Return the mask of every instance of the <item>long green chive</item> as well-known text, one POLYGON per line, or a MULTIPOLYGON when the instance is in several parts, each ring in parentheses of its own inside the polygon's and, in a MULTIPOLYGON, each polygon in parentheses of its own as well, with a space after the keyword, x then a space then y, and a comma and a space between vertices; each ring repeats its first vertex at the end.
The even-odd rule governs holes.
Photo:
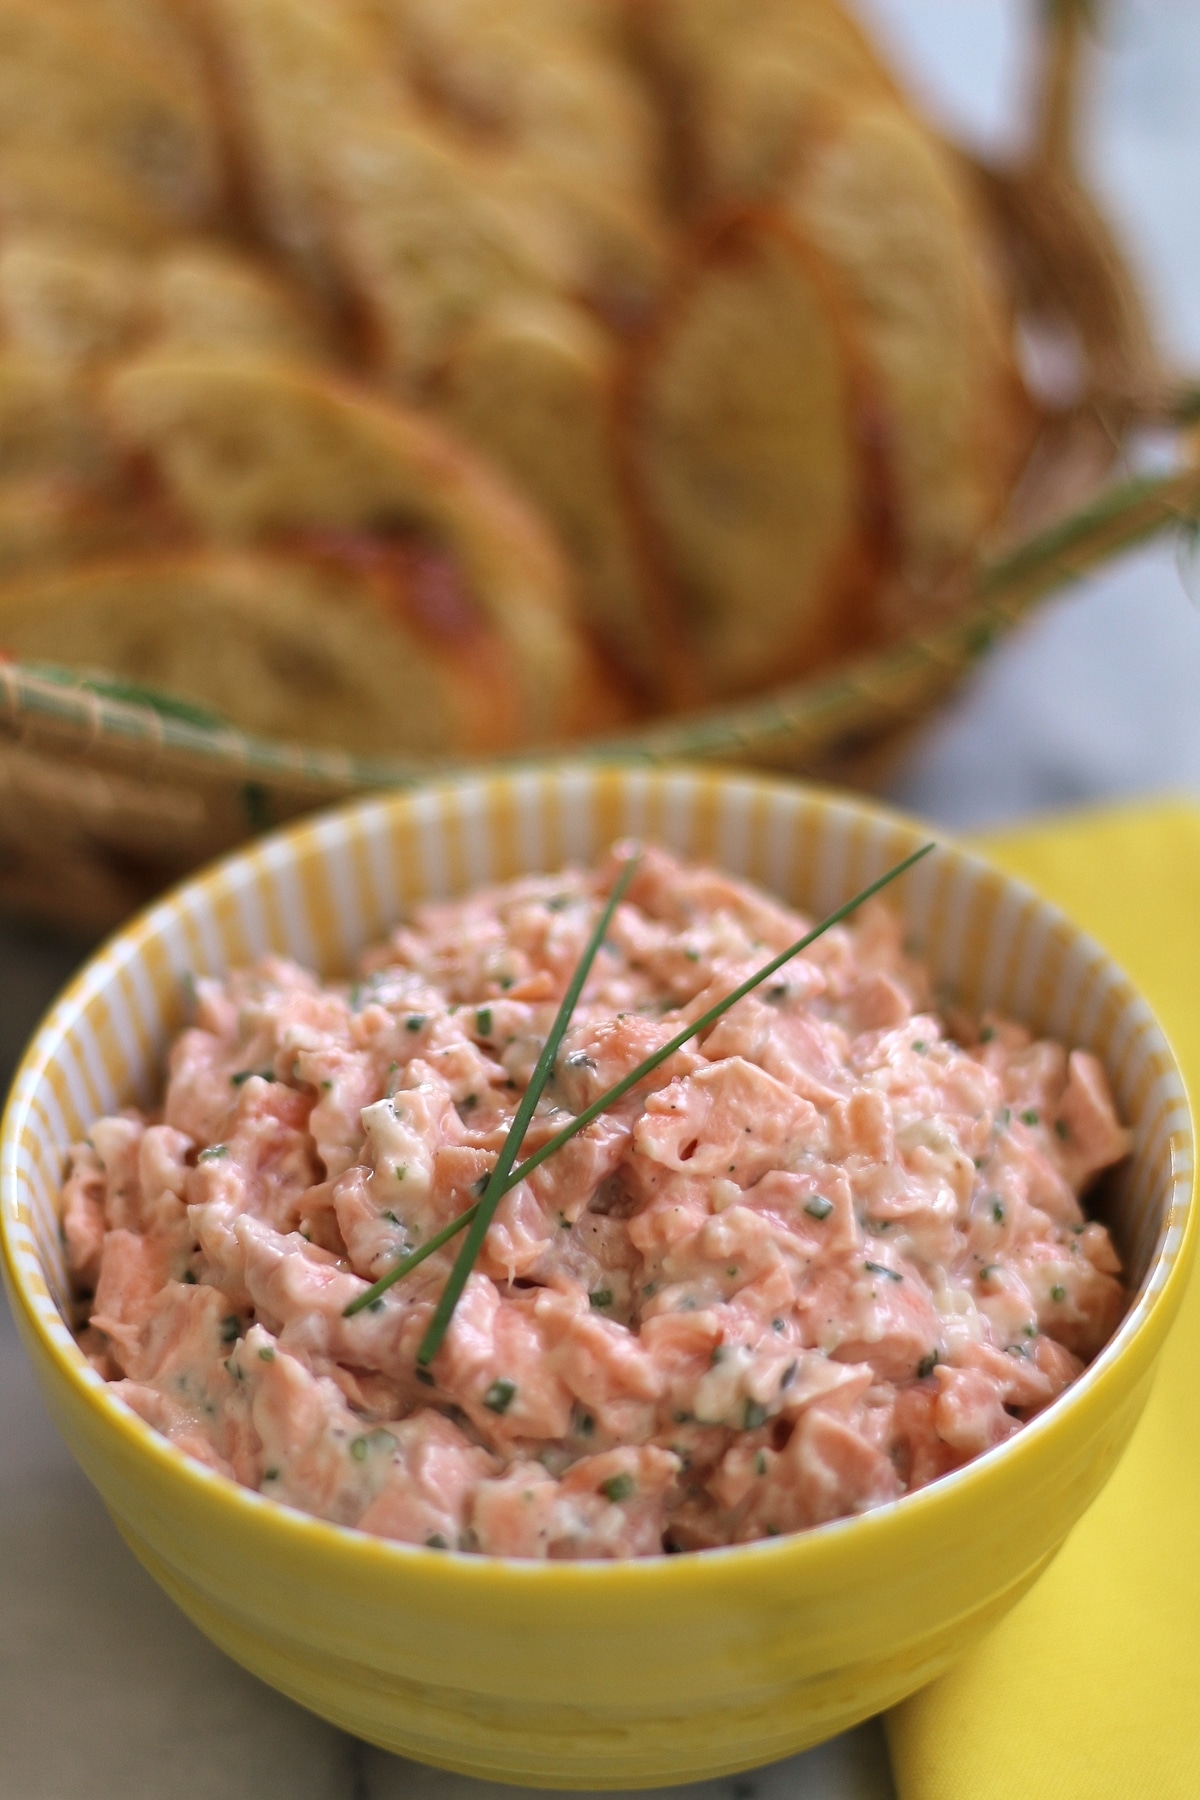
MULTIPOLYGON (((541 1164, 686 1043, 705 1029, 790 959, 804 950, 831 928, 842 921, 884 887, 897 879, 936 847, 931 841, 902 861, 822 920, 812 931, 762 967, 754 975, 645 1060, 589 1106, 506 1177, 503 1192, 519 1184, 541 1164)), ((483 1202, 479 1201, 449 1222, 426 1245, 403 1260, 343 1310, 343 1316, 352 1316, 374 1302, 393 1284, 476 1219, 483 1202)))
POLYGON ((417 1364, 427 1368, 437 1353, 501 1199, 508 1190, 511 1171, 534 1112, 554 1068, 561 1042, 577 1005, 593 963, 641 858, 637 853, 626 862, 597 921, 563 998, 526 1090, 520 1102, 505 1141, 471 1221, 468 1232, 417 1352, 417 1364))

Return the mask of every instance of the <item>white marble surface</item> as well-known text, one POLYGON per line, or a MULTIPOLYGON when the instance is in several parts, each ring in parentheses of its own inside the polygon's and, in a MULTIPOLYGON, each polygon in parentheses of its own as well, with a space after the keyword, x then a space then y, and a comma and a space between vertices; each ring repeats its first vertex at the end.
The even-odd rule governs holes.
MULTIPOLYGON (((39 1402, 7 1314, 0 1309, 0 1795, 6 1800, 492 1800, 498 1791, 382 1756, 318 1722, 241 1672, 188 1625, 135 1564, 55 1434, 39 1402)), ((895 783, 893 798, 949 826, 976 827, 1068 805, 1165 790, 1200 792, 1200 616, 1178 577, 1173 551, 1141 554, 1049 607, 995 655, 945 716, 931 727, 895 783)), ((1160 319, 1172 348, 1200 370, 1200 240, 1193 198, 1200 170, 1200 7, 1195 0, 1118 0, 1099 70, 1093 161, 1110 201, 1152 277, 1160 319)), ((948 119, 986 144, 1009 138, 1031 0, 862 0, 948 119)), ((892 1791, 880 1734, 874 1725, 772 1770, 687 1791, 727 1800, 887 1800, 892 1791)), ((0 1080, 75 957, 70 947, 0 927, 0 1080)))

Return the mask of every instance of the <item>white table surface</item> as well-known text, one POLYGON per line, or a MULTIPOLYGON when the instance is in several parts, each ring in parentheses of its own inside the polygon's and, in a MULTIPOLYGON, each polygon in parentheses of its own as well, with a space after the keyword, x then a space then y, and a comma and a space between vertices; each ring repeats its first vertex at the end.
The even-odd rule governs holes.
MULTIPOLYGON (((134 1562, 46 1417, 0 1301, 0 1795, 3 1800, 437 1800, 499 1800, 500 1789, 420 1768, 364 1747, 292 1705, 231 1664, 187 1623, 134 1562)), ((1074 805, 1167 790, 1200 794, 1200 615, 1181 582, 1173 550, 1141 553, 1049 607, 996 653, 917 747, 893 787, 894 800, 952 828, 980 827, 1074 805)), ((1200 9, 1197 0, 1116 0, 1099 66, 1092 167, 1151 281, 1162 330, 1171 348, 1200 371, 1200 238, 1193 199, 1200 175, 1200 9)), ((983 144, 1009 138, 1031 0, 861 0, 946 118, 983 144)), ((786 1764, 681 1792, 731 1800, 888 1800, 893 1793, 880 1731, 874 1723, 786 1764)), ((0 1080, 5 1080, 38 1016, 77 959, 72 947, 0 925, 0 1080)), ((1200 571, 1186 582, 1200 601, 1200 571)))

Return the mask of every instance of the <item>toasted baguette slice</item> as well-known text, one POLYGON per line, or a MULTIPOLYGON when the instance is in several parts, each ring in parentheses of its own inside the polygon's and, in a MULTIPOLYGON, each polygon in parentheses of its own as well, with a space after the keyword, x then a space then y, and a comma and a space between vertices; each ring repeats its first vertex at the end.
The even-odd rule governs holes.
POLYGON ((113 376, 106 394, 118 437, 149 459, 177 505, 208 538, 232 542, 300 542, 371 563, 381 547, 416 545, 441 559, 445 632, 468 643, 495 635, 507 645, 523 742, 545 742, 620 716, 623 708, 595 666, 576 624, 570 581, 559 551, 538 519, 489 467, 427 418, 359 394, 301 368, 255 360, 162 352, 126 366, 113 376))
POLYGON ((423 626, 405 574, 294 555, 205 551, 189 555, 90 563, 0 586, 0 642, 11 655, 106 672, 215 710, 246 732, 370 753, 475 754, 516 747, 524 740, 518 684, 510 645, 485 623, 466 641, 423 626))
POLYGON ((970 552, 1003 506, 1027 447, 1028 413, 1014 366, 1009 323, 986 258, 986 242, 954 160, 908 111, 888 103, 846 109, 809 154, 784 195, 785 210, 839 272, 878 377, 888 419, 904 580, 913 591, 934 588, 952 565, 970 552))
POLYGON ((448 365, 440 395, 446 414, 467 438, 489 453, 556 526, 578 573, 581 602, 597 635, 648 696, 660 697, 671 648, 660 641, 643 558, 639 557, 617 456, 613 413, 617 355, 613 339, 581 309, 560 301, 535 301, 496 307, 468 336, 448 365))
POLYGON ((209 217, 219 200, 221 180, 216 132, 204 94, 171 80, 157 61, 115 43, 109 34, 61 0, 0 0, 0 153, 70 153, 145 196, 149 205, 185 222, 209 217))
POLYGON ((782 221, 758 214, 732 221, 702 247, 664 307, 663 318, 642 357, 631 395, 627 424, 629 449, 647 521, 664 565, 674 573, 709 695, 733 695, 801 674, 860 636, 866 623, 866 600, 883 551, 873 528, 885 499, 867 414, 868 390, 842 319, 836 284, 817 256, 782 221))
POLYGON ((769 200, 796 167, 810 132, 822 123, 829 105, 898 98, 895 86, 868 39, 837 0, 626 0, 634 38, 657 88, 673 151, 673 184, 677 200, 696 215, 714 207, 769 200))
POLYGON ((417 390, 451 350, 458 336, 487 308, 507 296, 547 291, 547 276, 511 212, 496 191, 487 163, 412 125, 360 125, 345 133, 338 152, 339 234, 344 273, 372 327, 385 373, 400 390, 417 390))

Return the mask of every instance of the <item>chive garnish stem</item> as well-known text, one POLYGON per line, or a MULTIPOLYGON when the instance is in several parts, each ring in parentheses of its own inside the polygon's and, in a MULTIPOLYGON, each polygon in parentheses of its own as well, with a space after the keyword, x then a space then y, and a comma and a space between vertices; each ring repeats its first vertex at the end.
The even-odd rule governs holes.
MULTIPOLYGON (((822 920, 812 931, 784 951, 647 1058, 580 1113, 521 1164, 507 1173, 492 1210, 504 1193, 519 1184, 541 1164, 662 1063, 795 956, 902 874, 936 847, 931 841, 902 861, 822 920)), ((444 1227, 422 1247, 399 1262, 343 1310, 343 1317, 351 1317, 382 1296, 391 1286, 476 1219, 483 1201, 476 1202, 444 1227)))
POLYGON ((509 1178, 534 1112, 553 1069, 562 1040, 614 914, 628 888, 640 860, 640 851, 627 858, 572 976, 499 1155, 472 1218, 466 1236, 417 1352, 417 1365, 427 1368, 437 1353, 500 1202, 512 1184, 509 1178))

